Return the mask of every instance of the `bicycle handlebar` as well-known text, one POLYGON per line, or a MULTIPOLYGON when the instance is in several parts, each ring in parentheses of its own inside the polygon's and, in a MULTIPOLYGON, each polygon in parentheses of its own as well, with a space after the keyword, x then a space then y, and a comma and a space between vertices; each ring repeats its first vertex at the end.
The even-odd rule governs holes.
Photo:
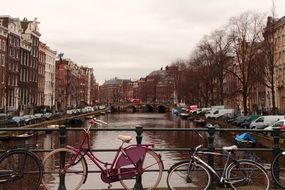
POLYGON ((108 125, 108 123, 103 121, 96 118, 94 118, 90 121, 89 122, 91 125, 89 125, 87 131, 89 131, 92 125, 95 125, 95 124, 98 125, 102 126, 103 125, 108 125))

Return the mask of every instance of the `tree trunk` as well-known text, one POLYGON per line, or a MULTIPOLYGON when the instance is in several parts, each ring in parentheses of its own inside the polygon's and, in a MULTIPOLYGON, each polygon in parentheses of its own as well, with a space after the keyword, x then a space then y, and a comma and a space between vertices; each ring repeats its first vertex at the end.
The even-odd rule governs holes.
POLYGON ((274 85, 273 83, 271 91, 272 97, 272 108, 273 110, 272 111, 274 115, 278 114, 278 111, 276 107, 275 96, 275 91, 274 87, 275 89, 274 85))
POLYGON ((223 88, 224 90, 223 85, 223 78, 220 78, 220 105, 223 105, 224 103, 224 99, 223 88))

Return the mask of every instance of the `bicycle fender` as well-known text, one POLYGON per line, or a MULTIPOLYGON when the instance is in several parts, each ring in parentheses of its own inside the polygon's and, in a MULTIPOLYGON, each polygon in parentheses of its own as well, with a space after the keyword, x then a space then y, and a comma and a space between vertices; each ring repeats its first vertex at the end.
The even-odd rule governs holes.
POLYGON ((128 147, 122 150, 126 153, 126 155, 122 153, 121 153, 117 160, 116 164, 116 168, 119 168, 123 166, 130 165, 135 165, 138 161, 142 160, 143 161, 145 157, 145 155, 148 150, 148 148, 143 146, 135 146, 133 147, 128 147))
POLYGON ((88 173, 88 168, 87 163, 85 158, 83 156, 82 160, 83 159, 86 170, 87 171, 85 176, 84 177, 83 183, 84 185, 87 179, 88 174, 89 172, 88 173))

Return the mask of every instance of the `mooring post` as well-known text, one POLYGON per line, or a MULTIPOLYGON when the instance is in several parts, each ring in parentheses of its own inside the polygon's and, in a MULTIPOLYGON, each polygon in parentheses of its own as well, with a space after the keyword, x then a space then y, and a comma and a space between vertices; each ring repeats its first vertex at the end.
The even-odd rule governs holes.
MULTIPOLYGON (((60 133, 59 136, 60 144, 60 148, 64 148, 66 145, 66 129, 65 125, 60 125, 59 128, 60 133)), ((60 171, 59 177, 59 181, 60 179, 58 190, 66 190, 65 181, 65 174, 61 172, 60 171)), ((65 156, 64 152, 61 152, 60 155, 60 170, 62 171, 64 169, 65 163, 65 156)))
MULTIPOLYGON (((280 128, 273 128, 273 148, 272 146, 273 150, 273 158, 275 158, 280 152, 280 147, 279 143, 280 139, 280 132, 281 132, 280 128)), ((273 168, 274 174, 277 178, 279 181, 280 167, 278 162, 275 166, 274 164, 274 170, 273 168)), ((274 181, 274 187, 278 187, 278 186, 274 181)))
MULTIPOLYGON (((142 143, 142 139, 143 127, 142 127, 138 125, 137 127, 136 125, 136 138, 137 144, 141 144, 142 143)), ((136 184, 134 185, 134 189, 137 190, 143 190, 142 180, 142 176, 141 175, 137 175, 136 178, 136 184)))

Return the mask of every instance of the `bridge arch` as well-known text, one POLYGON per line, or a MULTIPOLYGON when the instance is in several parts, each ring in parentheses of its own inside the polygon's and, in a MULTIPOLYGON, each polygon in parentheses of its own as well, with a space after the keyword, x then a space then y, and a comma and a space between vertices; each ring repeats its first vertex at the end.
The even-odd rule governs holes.
POLYGON ((138 110, 137 109, 135 105, 129 105, 128 108, 129 111, 130 109, 130 112, 134 113, 138 110))
POLYGON ((157 108, 158 113, 166 113, 166 106, 164 105, 158 105, 157 108))
POLYGON ((153 105, 147 104, 146 107, 146 112, 153 112, 154 110, 154 109, 153 105))

